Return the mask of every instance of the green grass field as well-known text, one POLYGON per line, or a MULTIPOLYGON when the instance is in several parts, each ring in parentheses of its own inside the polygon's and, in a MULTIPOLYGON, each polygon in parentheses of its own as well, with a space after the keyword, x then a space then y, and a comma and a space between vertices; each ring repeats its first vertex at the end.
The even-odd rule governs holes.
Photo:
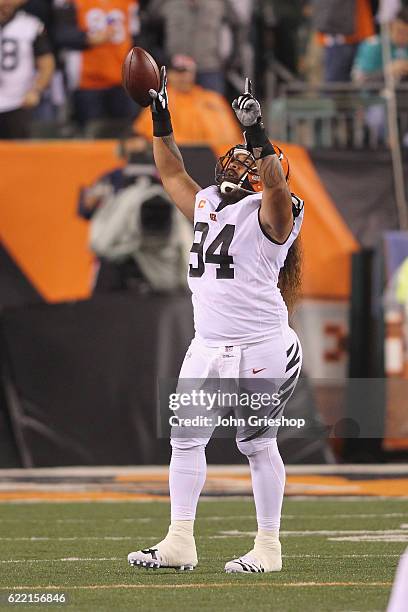
POLYGON ((224 562, 252 548, 253 532, 256 527, 252 502, 243 500, 201 501, 196 528, 199 564, 194 572, 136 570, 127 565, 126 556, 129 551, 155 544, 166 532, 169 508, 167 503, 47 503, 1 504, 0 510, 0 609, 67 609, 104 611, 141 610, 276 610, 281 612, 378 611, 385 609, 398 558, 405 548, 408 537, 408 508, 405 500, 367 498, 362 500, 298 499, 285 499, 281 538, 284 555, 284 569, 278 574, 232 575, 223 573, 224 562), (13 605, 6 603, 7 594, 24 589, 39 593, 47 591, 67 593, 69 605, 13 605), (362 537, 378 538, 385 529, 385 541, 366 541, 362 537), (333 540, 352 536, 352 541, 333 540))

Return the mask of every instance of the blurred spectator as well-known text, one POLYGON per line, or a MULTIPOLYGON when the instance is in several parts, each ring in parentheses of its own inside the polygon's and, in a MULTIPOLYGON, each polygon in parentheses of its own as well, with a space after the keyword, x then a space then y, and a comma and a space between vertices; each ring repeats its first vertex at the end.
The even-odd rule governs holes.
POLYGON ((255 77, 254 66, 255 57, 254 40, 254 0, 229 0, 239 20, 239 35, 235 34, 235 39, 233 30, 228 22, 224 22, 221 34, 220 55, 225 66, 225 88, 223 95, 228 99, 233 99, 242 92, 242 84, 243 76, 251 78, 254 82, 255 77), (234 45, 239 45, 239 54, 236 60, 232 61, 237 50, 234 45))
MULTIPOLYGON (((397 280, 396 295, 397 299, 400 304, 405 305, 407 314, 408 314, 408 257, 403 262, 398 270, 397 276, 397 280)), ((408 319, 407 322, 408 325, 408 319)))
POLYGON ((319 42, 312 28, 309 27, 309 30, 306 35, 306 31, 307 25, 303 30, 302 35, 304 36, 303 41, 303 53, 301 54, 299 66, 299 72, 302 78, 312 86, 319 87, 324 80, 323 71, 323 53, 324 49, 319 42))
POLYGON ((28 138, 30 134, 31 112, 40 102, 42 93, 49 83, 53 73, 55 64, 43 23, 36 17, 29 14, 19 8, 23 5, 23 0, 0 0, 0 29, 1 33, 0 68, 0 138, 6 139, 19 138, 28 138))
MULTIPOLYGON (((383 76, 383 61, 381 37, 378 35, 368 39, 361 43, 358 49, 353 69, 353 79, 359 83, 376 80, 382 80, 383 76)), ((390 25, 390 31, 391 53, 392 62, 388 69, 393 73, 397 81, 404 79, 408 76, 408 8, 406 7, 399 11, 395 18, 390 25)))
MULTIPOLYGON (((36 127, 36 136, 40 136, 38 130, 40 123, 47 130, 46 124, 54 124, 57 119, 65 119, 65 108, 66 100, 64 78, 61 62, 58 55, 54 39, 54 17, 53 0, 28 0, 24 5, 24 10, 28 13, 37 17, 44 23, 56 64, 56 68, 52 80, 43 95, 40 103, 33 113, 33 119, 37 122, 36 127)), ((53 132, 48 131, 48 136, 53 132)))
POLYGON ((134 135, 121 141, 119 145, 119 153, 126 164, 102 176, 93 185, 81 190, 78 213, 84 218, 90 220, 90 246, 98 258, 94 289, 94 293, 130 289, 145 291, 171 291, 186 287, 185 274, 188 255, 192 240, 192 230, 190 225, 177 211, 166 195, 157 176, 150 145, 142 136, 134 135))
MULTIPOLYGON (((384 78, 383 53, 381 36, 377 35, 368 39, 360 44, 356 56, 352 73, 353 80, 360 85, 369 82, 382 82, 384 78)), ((406 7, 399 11, 389 26, 391 63, 386 67, 393 75, 396 83, 407 80, 408 74, 408 8, 406 7)), ((377 135, 378 139, 385 142, 387 138, 387 127, 386 108, 384 104, 373 104, 368 107, 365 116, 366 123, 370 130, 377 135)), ((408 146, 408 135, 403 133, 402 138, 404 146, 408 146)))
POLYGON ((37 17, 42 21, 50 38, 52 38, 53 15, 52 0, 27 0, 24 5, 24 10, 28 13, 37 17))
POLYGON ((54 36, 58 48, 65 51, 65 67, 69 89, 73 91, 73 108, 75 118, 82 127, 91 121, 107 118, 124 119, 135 116, 137 108, 121 87, 121 73, 123 60, 133 43, 133 37, 138 31, 137 6, 133 0, 54 0, 55 5, 54 24, 54 36))
POLYGON ((381 2, 378 7, 378 13, 377 18, 380 23, 386 23, 392 21, 396 16, 399 11, 402 7, 402 0, 387 0, 386 2, 382 1, 381 2))
POLYGON ((231 31, 233 39, 232 48, 233 52, 227 62, 229 68, 241 70, 242 59, 241 55, 243 39, 243 32, 240 19, 229 0, 151 0, 141 14, 141 45, 149 49, 156 58, 163 63, 164 59, 161 46, 166 57, 182 54, 188 55, 194 59, 197 65, 197 82, 203 87, 225 94, 225 59, 222 55, 222 39, 223 25, 227 24, 231 31))
POLYGON ((351 78, 351 71, 358 44, 375 33, 373 16, 369 0, 314 0, 313 7, 313 17, 316 30, 319 34, 319 39, 324 48, 324 77, 326 82, 348 82, 351 78))
POLYGON ((305 4, 305 0, 293 0, 290 2, 282 2, 282 0, 258 0, 257 13, 262 32, 261 41, 263 48, 263 52, 267 60, 273 58, 279 62, 295 75, 298 71, 298 31, 303 19, 303 9, 305 4))
POLYGON ((298 30, 297 52, 298 50, 297 70, 299 75, 307 81, 309 76, 308 72, 311 67, 308 63, 310 51, 310 47, 316 37, 314 35, 312 20, 312 4, 311 0, 305 0, 302 4, 302 18, 298 30))
MULTIPOLYGON (((242 134, 231 108, 222 95, 195 84, 196 70, 196 64, 192 58, 184 55, 174 55, 168 65, 168 92, 171 105, 172 123, 176 139, 179 144, 206 144, 210 146, 231 145, 242 141, 242 134)), ((135 123, 135 130, 150 139, 152 138, 152 129, 151 114, 149 109, 145 109, 139 116, 135 123)))
POLYGON ((119 141, 117 151, 118 157, 122 162, 120 166, 98 178, 92 185, 81 190, 78 206, 78 215, 85 219, 89 220, 97 209, 103 202, 103 198, 115 194, 124 188, 135 183, 140 176, 149 176, 152 182, 160 183, 155 165, 153 159, 152 149, 148 140, 137 133, 133 132, 119 141))

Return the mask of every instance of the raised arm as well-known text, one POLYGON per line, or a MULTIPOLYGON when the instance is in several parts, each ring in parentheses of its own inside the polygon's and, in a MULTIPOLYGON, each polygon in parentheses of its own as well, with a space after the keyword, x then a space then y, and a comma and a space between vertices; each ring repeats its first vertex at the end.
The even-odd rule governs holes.
POLYGON ((156 164, 165 190, 181 212, 190 220, 194 221, 194 212, 195 196, 201 188, 186 172, 181 154, 175 142, 168 105, 166 68, 161 67, 161 86, 158 92, 152 89, 149 93, 153 100, 151 106, 153 125, 153 151, 156 164))
POLYGON ((275 242, 284 243, 290 235, 293 225, 292 198, 291 193, 288 187, 278 155, 274 152, 273 154, 268 154, 263 158, 257 160, 257 164, 263 186, 263 193, 260 211, 260 222, 263 228, 266 232, 275 242))
POLYGON ((263 191, 259 217, 262 228, 273 241, 280 243, 284 243, 290 235, 293 225, 292 198, 280 161, 273 146, 268 138, 262 121, 260 103, 252 96, 250 80, 246 78, 245 93, 233 102, 233 108, 244 130, 247 147, 254 155, 263 185, 263 191))

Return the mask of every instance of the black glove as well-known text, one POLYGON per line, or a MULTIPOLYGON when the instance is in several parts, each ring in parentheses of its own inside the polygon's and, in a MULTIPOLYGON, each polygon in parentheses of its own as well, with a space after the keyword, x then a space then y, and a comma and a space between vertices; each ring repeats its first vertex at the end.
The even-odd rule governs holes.
POLYGON ((153 89, 149 89, 149 94, 152 99, 151 108, 153 123, 153 135, 157 137, 162 137, 170 135, 173 131, 170 114, 168 107, 167 82, 166 67, 162 66, 160 73, 160 88, 158 92, 153 89))
POLYGON ((248 150, 253 154, 256 160, 276 153, 267 136, 262 120, 260 103, 252 94, 252 85, 250 79, 246 77, 245 84, 245 93, 233 101, 232 106, 241 124, 245 128, 244 135, 248 150))

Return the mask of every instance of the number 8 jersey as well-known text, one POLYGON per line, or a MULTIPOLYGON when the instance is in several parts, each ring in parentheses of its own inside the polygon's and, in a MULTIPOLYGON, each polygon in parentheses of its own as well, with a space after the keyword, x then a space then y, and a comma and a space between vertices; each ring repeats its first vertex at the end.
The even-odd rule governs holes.
POLYGON ((35 59, 40 56, 51 53, 51 48, 42 23, 38 18, 23 11, 19 10, 5 23, 0 27, 0 113, 7 112, 21 108, 25 95, 33 85, 36 74, 35 59))
POLYGON ((196 197, 194 219, 195 238, 191 249, 188 280, 192 295, 196 336, 209 346, 234 345, 258 342, 275 338, 288 326, 288 312, 278 286, 279 273, 284 264, 289 249, 299 233, 303 219, 303 201, 292 194, 294 221, 292 231, 284 244, 275 243, 261 228, 259 217, 262 193, 250 194, 238 202, 221 207, 221 200, 216 186, 211 186, 199 192, 196 197))

